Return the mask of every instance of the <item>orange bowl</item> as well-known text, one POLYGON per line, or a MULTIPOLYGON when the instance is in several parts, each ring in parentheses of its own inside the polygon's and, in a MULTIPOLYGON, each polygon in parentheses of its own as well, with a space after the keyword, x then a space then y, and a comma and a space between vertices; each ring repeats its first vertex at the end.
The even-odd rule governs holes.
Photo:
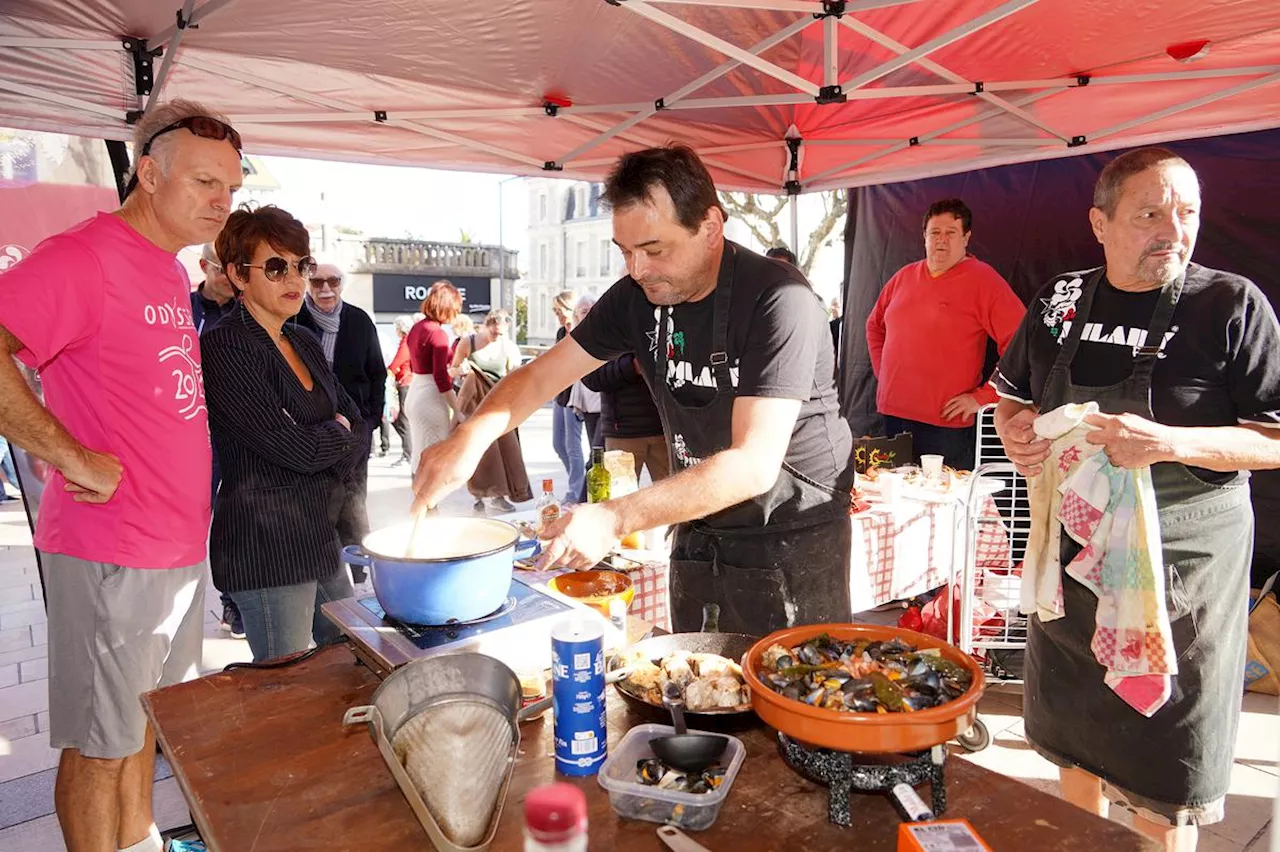
POLYGON ((626 575, 615 571, 599 570, 587 570, 558 575, 548 581, 548 586, 556 592, 580 601, 609 617, 609 605, 614 600, 619 598, 628 609, 635 595, 634 582, 626 575))
POLYGON ((750 690, 753 709, 764 722, 788 736, 812 745, 848 752, 879 753, 898 753, 919 751, 948 740, 967 731, 974 723, 985 682, 982 670, 973 658, 958 649, 932 636, 895 627, 863 624, 818 624, 785 629, 764 637, 747 652, 742 674, 750 690), (945 658, 965 667, 974 676, 969 690, 959 697, 933 708, 911 712, 871 713, 840 712, 817 707, 784 697, 762 682, 757 673, 765 650, 776 643, 791 648, 824 633, 845 642, 860 640, 881 641, 897 638, 917 648, 938 648, 945 658))

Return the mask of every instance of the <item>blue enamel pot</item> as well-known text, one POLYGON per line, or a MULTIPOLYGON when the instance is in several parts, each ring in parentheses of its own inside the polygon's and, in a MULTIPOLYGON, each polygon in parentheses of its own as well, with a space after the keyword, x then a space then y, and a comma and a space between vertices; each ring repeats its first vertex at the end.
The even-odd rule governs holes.
POLYGON ((362 544, 344 548, 343 561, 369 568, 376 597, 387 615, 402 622, 424 625, 440 625, 477 619, 498 609, 508 596, 512 580, 514 559, 535 555, 540 549, 537 541, 521 541, 517 528, 500 520, 480 518, 449 518, 436 516, 422 519, 412 552, 406 552, 413 525, 409 523, 373 532, 364 538, 362 544))

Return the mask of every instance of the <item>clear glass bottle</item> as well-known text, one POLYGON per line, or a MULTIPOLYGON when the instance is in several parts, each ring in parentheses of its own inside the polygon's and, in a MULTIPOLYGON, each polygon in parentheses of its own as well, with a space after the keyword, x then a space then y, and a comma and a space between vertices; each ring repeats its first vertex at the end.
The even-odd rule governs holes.
POLYGON ((597 503, 604 502, 610 499, 610 474, 604 463, 604 448, 592 448, 592 465, 587 474, 587 491, 588 503, 597 503))
POLYGON ((559 518, 561 514, 561 505, 554 492, 554 481, 547 477, 542 484, 542 494, 539 498, 536 507, 538 514, 540 531, 559 518))

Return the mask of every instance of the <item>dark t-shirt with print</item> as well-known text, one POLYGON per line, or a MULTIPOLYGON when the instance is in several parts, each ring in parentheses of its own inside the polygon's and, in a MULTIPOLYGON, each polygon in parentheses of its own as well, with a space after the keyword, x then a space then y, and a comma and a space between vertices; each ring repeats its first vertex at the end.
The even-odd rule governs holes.
MULTIPOLYGON (((834 379, 834 354, 826 311, 798 269, 726 242, 724 263, 735 263, 726 349, 736 396, 800 399, 802 405, 784 461, 804 475, 824 485, 846 488, 851 484, 851 433, 840 415, 834 379)), ((632 351, 651 387, 655 389, 656 347, 670 341, 672 354, 664 382, 680 405, 699 406, 711 401, 716 391, 710 364, 715 293, 697 302, 677 304, 672 308, 670 326, 664 333, 659 327, 660 309, 649 302, 640 286, 629 276, 613 284, 571 334, 590 355, 606 361, 632 351)), ((679 457, 678 440, 668 433, 679 457)))
MULTIPOLYGON (((1217 426, 1247 423, 1280 428, 1280 327, 1270 303, 1256 285, 1240 276, 1190 263, 1182 293, 1152 375, 1152 409, 1156 421, 1173 426, 1217 426)), ((1032 302, 1021 326, 1000 362, 992 382, 1000 395, 1039 406, 1045 381, 1075 316, 1076 303, 1092 272, 1075 272, 1060 276, 1041 290, 1032 302)), ((1071 370, 1072 381, 1077 385, 1104 386, 1123 381, 1133 371, 1135 346, 1142 346, 1161 292, 1131 293, 1116 289, 1104 277, 1099 285, 1071 370)))

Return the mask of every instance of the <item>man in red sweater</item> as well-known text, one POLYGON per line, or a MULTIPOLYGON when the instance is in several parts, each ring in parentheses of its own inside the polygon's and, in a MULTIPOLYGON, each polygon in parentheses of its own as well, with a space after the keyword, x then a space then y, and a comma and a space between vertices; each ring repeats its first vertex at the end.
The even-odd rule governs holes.
POLYGON ((995 340, 1002 355, 1021 322, 1025 308, 1006 282, 992 267, 965 253, 971 236, 972 213, 962 200, 950 199, 931 204, 924 221, 925 260, 904 266, 886 283, 866 324, 867 343, 874 372, 878 380, 877 407, 885 422, 885 435, 912 432, 914 455, 939 454, 955 469, 972 469, 975 449, 974 416, 982 405, 996 402, 995 390, 986 383, 982 371, 988 337, 995 340))

